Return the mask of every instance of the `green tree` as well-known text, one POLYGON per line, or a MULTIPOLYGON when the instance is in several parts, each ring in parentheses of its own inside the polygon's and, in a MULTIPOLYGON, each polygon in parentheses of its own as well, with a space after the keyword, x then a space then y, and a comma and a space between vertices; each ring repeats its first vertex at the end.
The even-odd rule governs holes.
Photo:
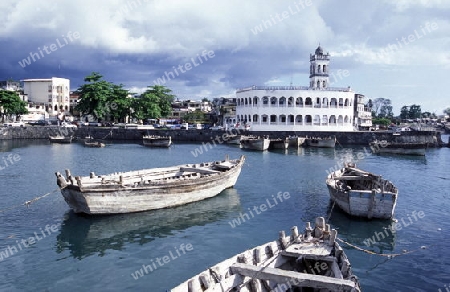
POLYGON ((403 121, 404 120, 409 118, 409 107, 407 106, 402 106, 401 110, 400 111, 400 117, 403 121))
POLYGON ((98 121, 106 118, 119 119, 123 119, 129 114, 131 102, 128 98, 129 92, 123 88, 123 85, 117 85, 101 79, 104 77, 97 72, 93 72, 84 79, 86 83, 78 88, 77 92, 80 94, 80 98, 75 109, 85 115, 91 115, 98 121))
POLYGON ((419 105, 414 104, 409 107, 409 111, 408 116, 409 114, 409 119, 416 119, 421 117, 421 106, 419 105))
POLYGON ((204 113, 200 110, 195 110, 195 111, 187 113, 183 118, 183 121, 189 123, 204 123, 206 122, 206 118, 205 113, 204 113))
POLYGON ((443 109, 444 114, 449 115, 450 117, 450 107, 448 108, 444 110, 443 109))
POLYGON ((12 115, 16 115, 16 118, 24 114, 28 113, 27 107, 27 103, 21 100, 17 92, 5 90, 0 90, 0 113, 2 116, 2 122, 4 122, 6 116, 11 117, 12 115))
POLYGON ((175 97, 175 96, 171 94, 171 90, 163 86, 159 85, 155 85, 153 86, 149 86, 147 90, 143 93, 136 99, 133 102, 132 108, 133 110, 132 116, 140 120, 150 118, 155 119, 163 117, 169 115, 172 109, 171 105, 175 97))

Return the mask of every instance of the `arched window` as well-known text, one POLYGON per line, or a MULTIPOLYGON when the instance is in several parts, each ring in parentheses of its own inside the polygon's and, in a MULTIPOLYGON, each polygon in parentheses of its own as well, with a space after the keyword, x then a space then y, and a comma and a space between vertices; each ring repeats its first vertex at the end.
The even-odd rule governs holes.
POLYGON ((349 106, 349 102, 348 98, 346 98, 344 104, 344 106, 349 106))
POLYGON ((297 124, 301 124, 299 125, 303 124, 303 119, 302 115, 297 115, 295 119, 295 123, 297 124))
POLYGON ((322 107, 328 107, 328 98, 326 97, 325 96, 322 100, 322 107))
POLYGON ((270 123, 277 123, 277 116, 275 115, 270 115, 270 123))
POLYGON ((335 125, 336 123, 336 119, 335 115, 331 115, 329 119, 329 124, 335 125))
POLYGON ((343 117, 344 116, 340 115, 338 117, 338 125, 343 125, 343 117))
POLYGON ((316 72, 321 73, 321 65, 318 65, 317 69, 318 71, 316 72))
POLYGON ((305 100, 305 107, 312 107, 312 99, 309 97, 308 96, 305 100))
POLYGON ((305 121, 307 125, 311 125, 312 123, 312 119, 311 115, 306 115, 305 117, 305 121))
POLYGON ((326 88, 326 81, 324 79, 322 87, 325 88, 326 88))
POLYGON ((327 125, 328 123, 328 119, 327 115, 323 115, 322 120, 322 125, 327 125))
POLYGON ((317 88, 320 88, 320 81, 317 81, 317 88))
POLYGON ((258 116, 259 115, 255 114, 253 116, 253 122, 258 122, 258 116))
POLYGON ((254 96, 256 97, 253 97, 253 105, 258 105, 258 97, 254 96))
POLYGON ((280 123, 281 123, 285 124, 286 122, 286 115, 280 115, 279 118, 280 123))
POLYGON ((315 115, 314 118, 314 125, 320 125, 320 116, 319 115, 315 115))
POLYGON ((294 115, 288 115, 288 122, 289 124, 293 124, 295 119, 294 120, 294 115))
POLYGON ((323 65, 323 72, 326 73, 327 73, 328 67, 327 69, 327 65, 323 65))
POLYGON ((263 106, 267 106, 269 101, 268 97, 266 96, 264 96, 263 99, 263 106))
POLYGON ((261 116, 262 120, 262 123, 268 123, 268 116, 267 115, 263 115, 261 116))
POLYGON ((336 98, 331 98, 330 103, 330 107, 332 107, 336 108, 337 106, 337 102, 336 98))
POLYGON ((279 101, 279 106, 284 106, 286 103, 286 99, 284 96, 280 98, 279 101))
POLYGON ((271 106, 275 106, 277 103, 277 98, 275 97, 271 97, 270 102, 271 106))
POLYGON ((292 96, 288 98, 288 106, 290 107, 294 106, 294 99, 292 96))

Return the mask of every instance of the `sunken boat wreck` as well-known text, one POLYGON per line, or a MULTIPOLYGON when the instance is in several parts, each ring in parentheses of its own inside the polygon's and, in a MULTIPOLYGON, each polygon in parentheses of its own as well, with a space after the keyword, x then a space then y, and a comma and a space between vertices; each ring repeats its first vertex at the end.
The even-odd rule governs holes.
POLYGON ((268 292, 270 291, 329 292, 333 291, 360 292, 361 290, 358 278, 352 272, 351 265, 344 251, 337 242, 337 231, 326 224, 323 216, 316 219, 314 230, 309 222, 306 224, 305 233, 299 234, 297 226, 291 227, 291 236, 286 236, 284 231, 280 232, 279 239, 251 249, 226 260, 189 279, 171 290, 173 292, 233 291, 247 292, 252 291, 268 292))
POLYGON ((224 160, 194 164, 189 164, 160 168, 148 169, 102 175, 97 175, 92 172, 89 177, 71 176, 70 170, 66 170, 66 178, 58 172, 55 173, 57 177, 57 183, 66 202, 75 213, 100 214, 130 213, 178 206, 216 196, 223 190, 234 186, 240 174, 243 165, 246 158, 242 155, 239 159, 230 160, 227 155, 224 160))

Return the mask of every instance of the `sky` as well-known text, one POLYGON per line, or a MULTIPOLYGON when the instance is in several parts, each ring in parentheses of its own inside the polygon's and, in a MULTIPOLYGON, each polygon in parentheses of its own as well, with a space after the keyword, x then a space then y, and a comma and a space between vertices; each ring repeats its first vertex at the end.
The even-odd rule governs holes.
POLYGON ((70 79, 72 91, 84 84, 84 78, 93 72, 98 72, 108 81, 123 85, 132 92, 139 93, 156 84, 167 86, 180 99, 200 100, 204 98, 233 97, 237 89, 254 85, 279 86, 286 85, 309 86, 309 57, 319 45, 331 55, 330 68, 330 81, 333 87, 350 87, 357 93, 365 95, 366 99, 387 98, 392 101, 394 114, 398 115, 402 106, 416 104, 426 111, 439 115, 450 106, 450 100, 447 85, 450 68, 450 0, 377 0, 371 1, 349 0, 244 0, 76 0, 1 0, 0 5, 0 80, 61 77, 70 79))

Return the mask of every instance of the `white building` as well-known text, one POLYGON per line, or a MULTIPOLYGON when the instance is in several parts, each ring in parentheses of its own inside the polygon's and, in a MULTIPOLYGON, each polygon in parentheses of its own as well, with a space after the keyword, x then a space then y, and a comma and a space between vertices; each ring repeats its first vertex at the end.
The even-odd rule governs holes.
POLYGON ((239 122, 249 124, 252 131, 352 131, 357 127, 356 120, 355 93, 349 88, 335 88, 329 87, 329 68, 330 54, 325 54, 320 46, 315 51, 315 55, 310 55, 310 86, 254 86, 237 90, 236 95, 237 100, 236 113, 239 122))
POLYGON ((29 108, 43 109, 51 116, 55 116, 63 114, 69 114, 70 106, 70 101, 69 97, 70 93, 70 79, 52 77, 49 79, 27 79, 23 80, 23 86, 24 94, 28 96, 29 108))

